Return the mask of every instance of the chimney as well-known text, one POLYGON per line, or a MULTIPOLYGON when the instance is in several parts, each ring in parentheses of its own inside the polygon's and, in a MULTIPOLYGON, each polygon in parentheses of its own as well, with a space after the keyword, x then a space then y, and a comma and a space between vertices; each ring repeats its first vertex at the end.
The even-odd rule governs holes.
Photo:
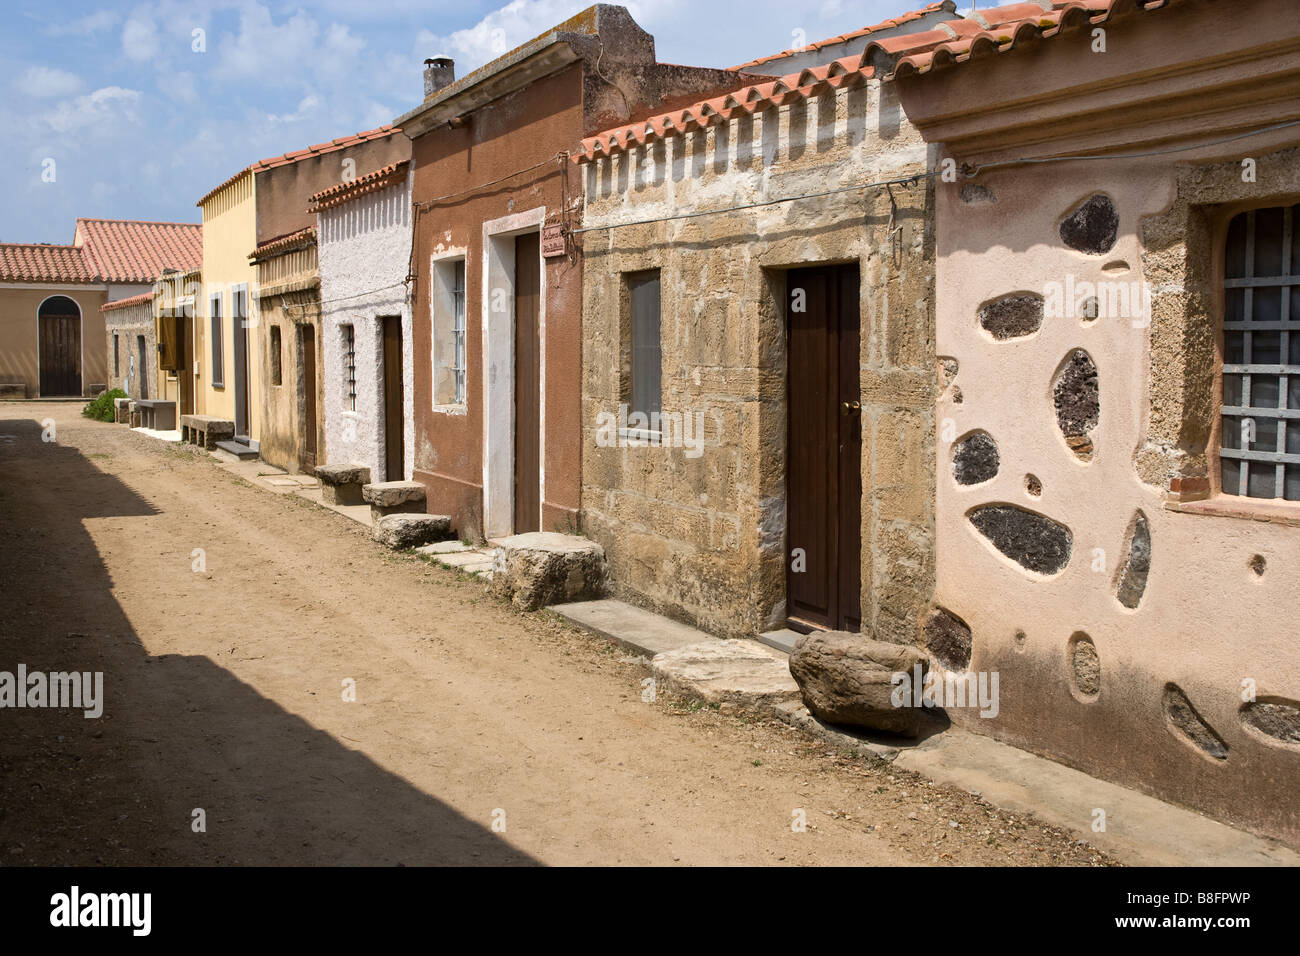
POLYGON ((427 100, 455 81, 455 64, 452 58, 444 56, 436 56, 425 60, 424 83, 424 95, 427 100))

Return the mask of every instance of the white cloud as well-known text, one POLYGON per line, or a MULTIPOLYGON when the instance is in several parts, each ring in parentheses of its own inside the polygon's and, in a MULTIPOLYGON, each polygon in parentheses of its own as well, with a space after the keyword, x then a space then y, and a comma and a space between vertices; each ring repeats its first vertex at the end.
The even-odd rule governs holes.
POLYGON ((136 14, 127 21, 122 30, 122 49, 125 56, 134 62, 145 62, 155 59, 161 51, 161 43, 156 23, 146 15, 136 14))
POLYGON ((236 80, 254 78, 268 84, 292 84, 306 78, 330 78, 336 82, 347 82, 352 62, 365 46, 365 40, 353 33, 347 25, 332 23, 323 31, 318 23, 302 10, 277 24, 265 6, 255 4, 240 11, 238 33, 222 35, 220 46, 220 72, 223 77, 236 80))
POLYGON ((296 123, 308 118, 319 109, 321 102, 315 94, 309 94, 300 101, 295 112, 287 114, 266 114, 266 119, 273 124, 281 124, 296 123))
POLYGON ((82 89, 82 80, 74 74, 58 69, 41 66, 32 66, 18 79, 18 87, 24 93, 30 96, 39 98, 71 96, 82 89))
POLYGON ((55 110, 47 118, 48 125, 59 133, 70 133, 107 123, 119 124, 123 122, 138 123, 139 118, 136 108, 141 97, 140 91, 113 86, 96 90, 89 94, 59 103, 55 110))

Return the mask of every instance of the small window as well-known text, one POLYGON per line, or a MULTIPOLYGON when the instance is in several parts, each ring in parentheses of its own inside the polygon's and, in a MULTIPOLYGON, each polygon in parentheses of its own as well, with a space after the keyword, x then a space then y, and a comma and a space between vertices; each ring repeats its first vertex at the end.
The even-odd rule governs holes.
POLYGON ((1300 501, 1300 247, 1294 240, 1300 206, 1254 210, 1236 216, 1229 225, 1226 251, 1220 456, 1222 491, 1225 495, 1300 501))
POLYGON ((434 262, 432 308, 433 338, 433 403, 435 407, 462 406, 467 401, 467 364, 466 263, 464 259, 450 260, 434 262))
POLYGON ((270 359, 271 385, 276 386, 282 386, 282 344, 281 329, 279 325, 270 325, 270 359))
POLYGON ((222 315, 222 302, 220 292, 212 296, 210 300, 211 330, 211 354, 212 370, 211 375, 213 387, 224 387, 224 345, 222 315))
POLYGON ((630 325, 625 356, 630 362, 627 396, 630 414, 641 413, 648 419, 662 411, 661 390, 661 364, 660 272, 656 271, 630 275, 627 280, 630 304, 630 325))
POLYGON ((350 324, 340 326, 342 337, 343 377, 345 408, 350 411, 355 411, 357 394, 356 380, 355 333, 354 326, 350 324))
POLYGON ((113 333, 113 361, 114 369, 113 373, 115 378, 120 378, 120 350, 119 337, 118 333, 113 333))

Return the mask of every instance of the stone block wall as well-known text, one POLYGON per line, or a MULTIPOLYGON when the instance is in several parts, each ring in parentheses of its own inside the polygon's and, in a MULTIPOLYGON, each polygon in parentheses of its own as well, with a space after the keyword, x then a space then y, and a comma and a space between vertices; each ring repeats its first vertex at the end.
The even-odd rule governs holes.
POLYGON ((745 209, 730 208, 777 198, 807 195, 926 172, 928 150, 907 124, 890 88, 868 82, 586 164, 586 228, 725 209, 714 215, 584 233, 583 455, 582 530, 605 547, 614 591, 627 599, 727 636, 748 636, 784 624, 786 575, 786 271, 795 268, 857 261, 861 270, 861 386, 863 410, 862 627, 884 640, 914 642, 933 582, 934 390, 932 188, 927 184, 874 188, 745 209), (660 269, 663 411, 701 417, 705 429, 703 454, 691 458, 683 448, 599 447, 599 415, 617 412, 625 391, 621 360, 628 305, 627 274, 660 269))

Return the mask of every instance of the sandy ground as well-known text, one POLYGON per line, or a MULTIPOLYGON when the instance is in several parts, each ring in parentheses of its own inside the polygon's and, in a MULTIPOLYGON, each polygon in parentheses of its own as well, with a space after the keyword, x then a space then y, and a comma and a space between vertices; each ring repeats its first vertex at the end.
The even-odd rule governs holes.
POLYGON ((272 494, 222 471, 208 455, 79 418, 79 405, 0 403, 0 670, 103 671, 106 703, 100 720, 61 710, 0 709, 0 864, 251 864, 396 865, 461 864, 1106 865, 1115 862, 1064 834, 960 792, 829 750, 775 721, 737 719, 683 700, 641 701, 642 664, 548 615, 520 615, 484 596, 482 583, 379 548, 358 525, 298 498, 272 494), (42 442, 40 420, 57 423, 57 442, 42 442), (194 832, 195 809, 203 810, 207 832, 194 832), (355 681, 356 702, 343 700, 346 680, 355 681), (807 832, 793 832, 797 811, 806 814, 807 832), (193 570, 199 548, 207 570, 193 570))

